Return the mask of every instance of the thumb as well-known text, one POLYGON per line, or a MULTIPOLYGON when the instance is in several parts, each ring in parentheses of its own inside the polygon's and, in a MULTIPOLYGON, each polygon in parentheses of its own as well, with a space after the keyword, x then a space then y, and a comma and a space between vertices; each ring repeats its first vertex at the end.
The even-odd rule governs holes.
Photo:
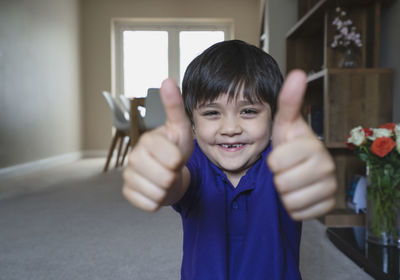
POLYGON ((283 124, 289 124, 294 123, 297 119, 301 118, 301 109, 302 103, 306 89, 307 83, 307 78, 304 72, 300 70, 294 70, 288 74, 283 85, 278 98, 278 110, 275 117, 277 122, 282 125, 283 124))
POLYGON ((185 157, 189 157, 191 153, 193 142, 191 123, 185 111, 183 102, 182 97, 180 91, 175 82, 171 79, 163 80, 160 90, 161 99, 163 104, 166 116, 166 121, 165 125, 167 136, 171 141, 178 145, 178 146, 183 153, 185 157))
POLYGON ((302 119, 301 110, 302 104, 306 89, 307 83, 307 78, 304 72, 300 70, 294 70, 288 74, 287 78, 286 78, 278 97, 278 109, 275 116, 272 134, 272 138, 273 146, 276 146, 299 135, 310 132, 308 126, 303 118, 302 119))
POLYGON ((162 83, 160 90, 161 99, 165 110, 166 117, 166 121, 168 125, 179 126, 185 126, 190 122, 185 112, 183 102, 180 91, 175 82, 171 79, 165 79, 162 83))

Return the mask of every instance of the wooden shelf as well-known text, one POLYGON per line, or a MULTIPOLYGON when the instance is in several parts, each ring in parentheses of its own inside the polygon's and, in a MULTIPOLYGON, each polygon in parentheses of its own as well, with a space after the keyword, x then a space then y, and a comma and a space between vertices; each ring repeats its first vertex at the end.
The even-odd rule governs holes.
POLYGON ((324 139, 328 147, 337 148, 347 147, 344 144, 351 129, 359 125, 370 127, 377 127, 381 124, 390 121, 392 117, 392 91, 393 69, 373 68, 359 69, 327 69, 327 73, 325 77, 324 88, 320 88, 324 93, 324 139))
POLYGON ((319 135, 331 154, 336 166, 336 173, 338 184, 338 190, 336 194, 336 210, 322 218, 323 223, 329 226, 352 226, 364 224, 364 217, 347 210, 346 198, 347 190, 355 174, 365 174, 365 164, 348 149, 345 143, 350 130, 359 125, 370 127, 377 127, 381 124, 390 121, 392 117, 392 100, 393 70, 379 68, 380 8, 382 0, 299 0, 299 6, 298 15, 303 15, 286 36, 286 71, 299 68, 309 73, 307 77, 308 84, 302 112, 316 134, 319 135), (359 68, 338 68, 344 52, 338 48, 332 49, 330 44, 337 31, 332 22, 336 16, 336 10, 338 6, 346 10, 348 16, 352 21, 361 35, 363 46, 356 51, 359 56, 359 68))
POLYGON ((379 74, 377 75, 384 74, 391 74, 393 73, 393 69, 389 68, 325 68, 321 70, 307 75, 307 82, 310 83, 319 79, 321 79, 327 76, 328 75, 336 75, 343 74, 347 75, 362 74, 379 74))
POLYGON ((345 142, 333 142, 325 143, 325 140, 324 142, 325 144, 328 149, 343 149, 347 148, 347 144, 346 146, 345 142))
POLYGON ((307 82, 310 83, 317 80, 325 77, 327 72, 327 69, 324 69, 320 71, 315 73, 309 74, 307 77, 307 82))
POLYGON ((383 74, 389 74, 393 73, 393 69, 389 68, 326 68, 327 74, 344 74, 348 75, 357 74, 383 74))
POLYGON ((286 39, 290 39, 298 37, 307 37, 316 32, 317 28, 321 28, 321 22, 323 22, 324 10, 327 4, 328 0, 321 0, 308 12, 290 29, 286 35, 286 39))
MULTIPOLYGON (((391 100, 392 92, 392 84, 393 70, 385 68, 355 68, 351 69, 333 68, 327 68, 307 76, 308 83, 308 87, 304 102, 305 108, 303 112, 305 116, 311 107, 311 117, 314 121, 319 117, 315 116, 312 108, 316 108, 317 112, 323 119, 323 128, 314 130, 323 137, 325 145, 331 149, 340 149, 347 148, 345 143, 350 130, 359 125, 374 127, 391 120, 392 104, 386 100, 391 100)), ((318 127, 322 127, 318 119, 315 123, 318 127)))
POLYGON ((365 224, 365 215, 364 213, 360 213, 358 214, 351 210, 345 209, 337 209, 320 218, 318 220, 326 226, 331 227, 341 227, 360 226, 364 226, 365 224))
POLYGON ((288 39, 299 37, 307 37, 315 33, 317 29, 323 21, 324 15, 327 8, 334 8, 338 6, 347 8, 357 6, 365 6, 379 2, 385 2, 385 0, 378 1, 376 0, 322 0, 317 3, 290 29, 286 35, 288 39))
POLYGON ((332 22, 336 16, 335 8, 339 6, 346 10, 348 17, 352 20, 354 25, 361 36, 363 43, 361 47, 356 49, 360 67, 363 68, 373 68, 379 66, 380 10, 380 3, 384 0, 320 0, 292 27, 286 35, 287 49, 287 70, 289 71, 297 67, 303 69, 307 72, 318 72, 324 68, 336 68, 344 55, 344 50, 339 48, 332 49, 330 45, 337 31, 332 22))

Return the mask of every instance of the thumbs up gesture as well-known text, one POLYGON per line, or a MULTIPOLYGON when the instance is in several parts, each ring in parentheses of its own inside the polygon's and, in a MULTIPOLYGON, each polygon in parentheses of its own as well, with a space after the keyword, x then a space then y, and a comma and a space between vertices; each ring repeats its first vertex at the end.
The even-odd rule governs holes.
POLYGON ((160 90, 161 99, 166 113, 166 120, 165 124, 152 131, 144 133, 130 154, 128 160, 128 165, 123 173, 124 182, 123 189, 123 193, 127 200, 142 210, 155 212, 161 205, 176 202, 184 193, 189 183, 190 177, 188 171, 184 167, 192 152, 193 146, 192 126, 185 112, 181 95, 177 86, 172 80, 169 79, 164 81, 160 90))
POLYGON ((272 133, 272 141, 273 149, 268 158, 267 162, 274 175, 275 186, 280 195, 283 204, 292 218, 296 220, 301 220, 310 219, 328 212, 334 207, 335 203, 334 194, 337 188, 334 163, 329 153, 302 117, 300 112, 303 98, 305 93, 307 80, 305 75, 302 71, 297 70, 290 72, 283 85, 278 100, 278 110, 275 117, 272 133))

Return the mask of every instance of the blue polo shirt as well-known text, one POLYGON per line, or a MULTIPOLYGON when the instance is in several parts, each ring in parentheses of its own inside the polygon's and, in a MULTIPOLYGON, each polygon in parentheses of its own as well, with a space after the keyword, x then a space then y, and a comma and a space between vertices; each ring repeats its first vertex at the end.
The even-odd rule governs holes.
POLYGON ((301 232, 301 223, 292 221, 283 206, 273 184, 273 175, 266 164, 266 158, 271 149, 270 144, 260 158, 247 172, 241 179, 236 188, 230 183, 225 174, 208 159, 196 142, 193 153, 187 164, 191 176, 191 180, 188 190, 180 201, 173 205, 174 209, 180 213, 183 226, 183 258, 181 270, 181 280, 240 280, 249 279, 253 280, 270 279, 301 279, 299 268, 299 252, 301 232))

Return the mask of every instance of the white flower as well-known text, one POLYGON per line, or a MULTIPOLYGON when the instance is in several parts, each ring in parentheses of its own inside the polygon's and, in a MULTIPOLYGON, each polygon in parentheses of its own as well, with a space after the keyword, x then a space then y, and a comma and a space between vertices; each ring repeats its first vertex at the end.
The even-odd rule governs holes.
POLYGON ((373 141, 377 138, 384 137, 389 137, 393 136, 393 134, 392 130, 383 128, 373 128, 373 135, 367 138, 373 141))
POLYGON ((349 18, 345 18, 347 15, 347 13, 339 7, 337 7, 336 10, 337 15, 332 22, 332 25, 336 27, 337 34, 334 38, 333 42, 331 43, 331 47, 334 48, 340 47, 342 46, 347 47, 353 44, 354 46, 358 47, 362 47, 361 36, 359 32, 356 32, 356 27, 352 25, 355 23, 349 18))
POLYGON ((349 143, 359 146, 364 143, 365 139, 365 134, 363 128, 360 126, 353 128, 350 132, 350 136, 347 141, 349 143))
POLYGON ((400 138, 400 124, 396 124, 395 127, 394 132, 395 130, 395 134, 397 138, 400 138))
POLYGON ((400 154, 400 124, 396 124, 394 129, 394 133, 396 137, 396 149, 399 154, 400 154))

